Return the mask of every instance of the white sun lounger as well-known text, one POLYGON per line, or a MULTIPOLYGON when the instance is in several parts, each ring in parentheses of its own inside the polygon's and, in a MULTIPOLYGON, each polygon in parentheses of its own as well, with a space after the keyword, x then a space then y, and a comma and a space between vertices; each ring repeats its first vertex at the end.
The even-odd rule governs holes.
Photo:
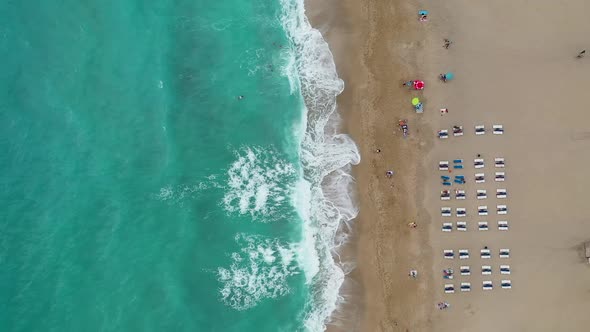
POLYGON ((503 125, 493 125, 493 134, 498 135, 502 135, 504 131, 503 130, 503 125))
POLYGON ((444 217, 449 217, 453 214, 452 213, 451 207, 442 207, 441 210, 441 215, 444 217))
POLYGON ((483 168, 485 166, 484 161, 485 160, 480 158, 478 159, 474 159, 474 166, 476 169, 483 168))
POLYGON ((453 135, 456 136, 463 136, 463 126, 453 126, 453 135))
POLYGON ((490 275, 492 274, 492 270, 491 266, 485 265, 483 266, 482 267, 482 275, 490 275))
POLYGON ((481 249, 480 252, 480 257, 483 259, 490 259, 491 257, 491 251, 488 249, 481 249))
POLYGON ((498 182, 504 182, 505 178, 505 172, 495 172, 495 181, 498 182))
POLYGON ((510 275, 511 273, 510 266, 508 265, 500 265, 500 273, 504 275, 510 275))
POLYGON ((463 276, 469 276, 470 274, 470 266, 460 266, 460 274, 463 276))
POLYGON ((469 251, 466 249, 460 249, 459 252, 459 259, 468 259, 469 257, 469 251))
POLYGON ((445 250, 444 249, 443 254, 445 259, 454 259, 454 251, 452 250, 447 250, 449 249, 445 250))
POLYGON ((451 232, 452 230, 452 223, 448 222, 444 222, 446 223, 443 223, 442 227, 442 231, 445 232, 451 232))
POLYGON ((456 208, 456 213, 457 217, 465 217, 466 215, 466 208, 456 208))
POLYGON ((503 215, 507 214, 507 206, 505 205, 497 205, 497 214, 499 215, 503 215))
POLYGON ((448 130, 439 130, 438 133, 438 137, 441 139, 445 139, 449 137, 448 132, 448 130))
POLYGON ((485 134, 485 126, 483 125, 476 125, 475 128, 475 134, 477 135, 481 135, 485 134))
POLYGON ((457 223, 456 221, 456 226, 458 231, 466 231, 467 229, 467 223, 463 221, 458 221, 457 223))
POLYGON ((461 292, 469 292, 471 289, 471 284, 468 282, 461 282, 460 288, 461 292))
POLYGON ((478 200, 485 199, 487 198, 487 191, 484 189, 478 189, 476 193, 476 196, 478 200))
POLYGON ((447 161, 439 161, 439 170, 444 171, 448 171, 449 167, 449 162, 447 161))
POLYGON ((505 166, 505 162, 504 158, 495 158, 495 167, 498 168, 504 168, 505 166))
POLYGON ((458 200, 463 200, 467 197, 466 196, 465 190, 461 190, 457 189, 455 192, 455 198, 458 200))
POLYGON ((488 214, 487 206, 478 206, 478 215, 481 216, 487 216, 488 214))
POLYGON ((508 229, 508 221, 498 221, 498 230, 503 231, 507 231, 508 229))
POLYGON ((511 289, 511 280, 501 280, 501 285, 502 289, 511 289))
POLYGON ((441 200, 450 200, 451 196, 450 191, 446 190, 442 190, 440 196, 441 200))
POLYGON ((481 231, 487 231, 488 229, 488 222, 486 221, 482 221, 478 222, 478 229, 481 231))
POLYGON ((483 281, 482 286, 483 290, 493 290, 493 286, 492 281, 483 281))
POLYGON ((497 189, 496 192, 496 197, 499 199, 503 199, 507 197, 507 193, 506 189, 497 189))
POLYGON ((510 256, 510 249, 500 249, 499 253, 499 257, 502 258, 509 258, 510 256))
POLYGON ((444 292, 447 293, 454 293, 454 285, 452 284, 445 284, 444 287, 444 292))
POLYGON ((475 182, 478 183, 485 183, 485 174, 483 173, 476 173, 475 176, 475 182))

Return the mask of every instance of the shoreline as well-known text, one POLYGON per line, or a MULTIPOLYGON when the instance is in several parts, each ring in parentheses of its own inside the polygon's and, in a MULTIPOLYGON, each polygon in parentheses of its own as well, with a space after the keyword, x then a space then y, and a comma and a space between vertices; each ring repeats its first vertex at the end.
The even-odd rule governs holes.
MULTIPOLYGON (((412 93, 400 87, 400 82, 413 78, 434 76, 419 65, 427 38, 427 28, 420 25, 415 14, 417 7, 400 1, 391 2, 379 1, 359 3, 350 0, 342 2, 330 1, 326 2, 306 1, 306 14, 313 27, 319 30, 330 46, 339 76, 345 83, 345 89, 337 99, 339 113, 343 119, 342 130, 353 138, 361 153, 361 163, 354 167, 353 174, 356 179, 360 213, 354 222, 353 238, 344 251, 351 252, 358 267, 347 276, 339 295, 347 300, 332 315, 327 331, 426 330, 429 325, 431 309, 430 304, 434 301, 432 291, 432 276, 423 272, 418 280, 410 279, 407 274, 410 268, 425 272, 430 269, 432 255, 428 240, 429 214, 421 207, 423 175, 421 154, 426 154, 432 145, 428 123, 414 112, 410 103, 412 93), (399 119, 409 119, 411 133, 409 138, 402 139, 397 123, 399 119), (397 172, 393 179, 387 179, 383 173, 391 167, 397 172), (419 229, 410 229, 407 225, 410 220, 419 221, 419 229), (378 147, 382 153, 374 152, 378 147)), ((425 99, 421 91, 418 96, 425 99)))

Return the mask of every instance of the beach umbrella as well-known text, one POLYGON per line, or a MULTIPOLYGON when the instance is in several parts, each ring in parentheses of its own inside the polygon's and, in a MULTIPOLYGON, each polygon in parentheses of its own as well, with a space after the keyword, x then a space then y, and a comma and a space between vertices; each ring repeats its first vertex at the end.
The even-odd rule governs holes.
POLYGON ((414 89, 419 90, 425 89, 424 88, 425 84, 423 83, 425 82, 417 80, 413 82, 414 89))
POLYGON ((419 104, 420 102, 419 98, 413 98, 412 101, 412 105, 415 106, 419 104))
POLYGON ((453 79, 454 75, 453 73, 449 72, 448 71, 445 75, 446 80, 450 80, 453 79))

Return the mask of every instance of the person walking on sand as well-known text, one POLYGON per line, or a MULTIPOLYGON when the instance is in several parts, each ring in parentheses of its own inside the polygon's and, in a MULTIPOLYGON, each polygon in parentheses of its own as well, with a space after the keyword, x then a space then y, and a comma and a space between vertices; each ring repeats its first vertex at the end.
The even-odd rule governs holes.
POLYGON ((586 50, 582 50, 577 56, 577 58, 581 58, 585 56, 586 50))
POLYGON ((448 39, 444 39, 444 43, 443 47, 446 49, 448 49, 452 43, 453 42, 448 39))

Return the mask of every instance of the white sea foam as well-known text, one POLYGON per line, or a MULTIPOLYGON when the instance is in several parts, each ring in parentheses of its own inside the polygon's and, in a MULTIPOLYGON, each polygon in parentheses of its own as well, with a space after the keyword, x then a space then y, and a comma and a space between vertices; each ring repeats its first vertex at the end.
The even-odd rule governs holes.
POLYGON ((294 258, 297 248, 293 245, 282 244, 276 239, 266 239, 259 236, 242 234, 238 234, 235 239, 242 248, 240 252, 232 253, 232 265, 228 268, 218 268, 217 274, 218 280, 222 285, 220 292, 222 301, 236 310, 246 310, 256 305, 263 299, 283 296, 290 291, 286 281, 289 277, 297 274, 298 268, 294 258))
POLYGON ((279 213, 287 202, 286 198, 292 195, 294 182, 297 174, 295 168, 290 163, 277 157, 271 149, 265 149, 257 147, 247 147, 236 152, 236 160, 227 171, 228 181, 223 203, 226 210, 231 213, 248 214, 255 220, 268 222, 280 217, 279 213))
POLYGON ((318 30, 312 28, 305 14, 303 0, 281 0, 283 10, 281 21, 291 41, 291 54, 283 72, 289 79, 292 94, 299 90, 305 101, 304 119, 302 128, 300 157, 304 168, 303 178, 299 183, 297 193, 294 197, 294 202, 304 222, 302 241, 299 251, 299 262, 302 266, 313 293, 309 311, 306 317, 305 328, 310 331, 324 331, 330 316, 342 300, 338 293, 344 280, 345 272, 349 272, 354 264, 334 260, 338 247, 347 241, 350 228, 349 222, 357 216, 358 209, 352 196, 354 181, 350 174, 350 166, 361 161, 357 147, 349 136, 342 134, 338 131, 340 119, 336 110, 336 96, 342 92, 344 84, 337 74, 332 55, 327 44, 318 30))
POLYGON ((214 176, 209 176, 206 181, 201 181, 189 184, 175 185, 176 186, 170 185, 160 188, 159 193, 155 195, 155 199, 166 202, 169 204, 174 204, 183 205, 186 200, 197 198, 200 195, 207 192, 207 190, 215 188, 222 188, 223 186, 216 181, 214 176))

